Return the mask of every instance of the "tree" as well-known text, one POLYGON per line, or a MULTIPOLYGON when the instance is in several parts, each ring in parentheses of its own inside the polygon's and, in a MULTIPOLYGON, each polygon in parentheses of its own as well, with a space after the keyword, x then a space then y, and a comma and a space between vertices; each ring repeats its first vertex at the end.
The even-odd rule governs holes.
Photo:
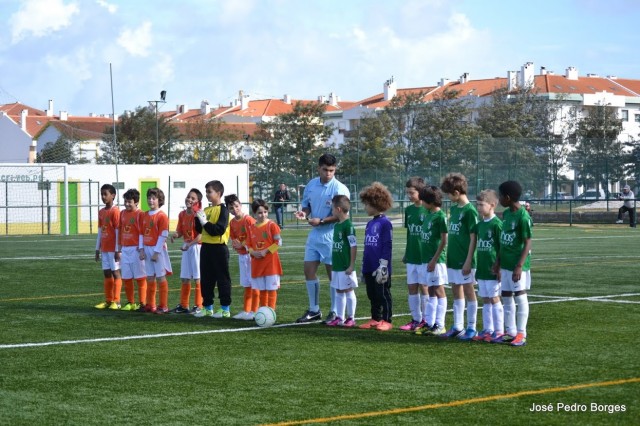
POLYGON ((260 145, 256 156, 252 161, 255 177, 255 181, 266 194, 277 181, 287 181, 306 182, 317 175, 317 160, 326 150, 325 143, 333 131, 332 127, 324 124, 323 115, 326 109, 326 104, 318 102, 296 102, 291 112, 277 115, 273 121, 260 123, 258 132, 253 139, 260 145))
POLYGON ((206 162, 215 163, 229 161, 233 142, 241 140, 242 135, 225 128, 221 120, 217 119, 211 120, 200 117, 192 121, 186 123, 183 135, 184 144, 186 145, 183 161, 189 163, 201 163, 206 162))
POLYGON ((66 135, 60 135, 55 142, 47 142, 41 151, 36 155, 36 162, 41 163, 56 163, 79 164, 89 163, 89 160, 85 158, 79 153, 80 141, 71 138, 66 135))
POLYGON ((171 124, 167 118, 160 116, 156 119, 155 109, 147 107, 138 107, 133 113, 121 115, 116 125, 117 145, 113 142, 113 127, 108 128, 101 145, 102 154, 98 161, 103 164, 112 164, 116 163, 127 164, 175 163, 182 157, 182 150, 175 145, 179 138, 179 130, 171 124), (156 140, 156 125, 157 127, 158 135, 156 140))
POLYGON ((622 142, 618 141, 618 137, 622 131, 622 120, 617 117, 616 108, 608 105, 599 104, 592 107, 586 107, 584 111, 586 115, 578 124, 574 137, 575 143, 575 151, 572 155, 572 160, 574 167, 578 173, 578 178, 586 188, 590 185, 594 185, 596 190, 602 187, 609 191, 609 182, 624 180, 624 160, 625 156, 622 142))

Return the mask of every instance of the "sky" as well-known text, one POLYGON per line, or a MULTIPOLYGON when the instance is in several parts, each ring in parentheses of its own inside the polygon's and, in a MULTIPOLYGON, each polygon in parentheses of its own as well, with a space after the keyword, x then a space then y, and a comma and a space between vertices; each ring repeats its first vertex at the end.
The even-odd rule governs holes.
POLYGON ((518 70, 527 62, 534 62, 537 74, 541 66, 562 75, 572 65, 583 75, 590 73, 640 79, 640 0, 549 0, 525 1, 467 0, 135 0, 0 0, 0 104, 19 102, 44 110, 52 98, 55 112, 66 111, 71 115, 108 114, 112 111, 110 73, 112 69, 114 107, 117 115, 160 98, 160 90, 167 90, 166 104, 160 104, 160 110, 174 110, 178 104, 197 109, 203 99, 213 106, 231 104, 241 89, 253 99, 282 98, 286 93, 294 99, 314 99, 334 93, 344 101, 357 101, 382 92, 384 82, 393 77, 399 88, 434 86, 442 78, 457 79, 467 71, 472 79, 506 77, 508 70, 518 70))

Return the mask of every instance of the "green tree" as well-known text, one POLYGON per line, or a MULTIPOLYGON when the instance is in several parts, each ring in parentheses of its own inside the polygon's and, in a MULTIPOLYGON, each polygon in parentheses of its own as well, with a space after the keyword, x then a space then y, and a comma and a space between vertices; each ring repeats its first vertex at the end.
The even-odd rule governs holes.
POLYGON ((83 157, 80 152, 81 141, 73 139, 66 135, 60 135, 55 142, 47 142, 41 151, 36 155, 36 162, 41 163, 56 163, 79 164, 89 163, 89 160, 83 157))
POLYGON ((186 123, 182 136, 183 142, 185 146, 183 161, 189 163, 211 163, 226 162, 230 161, 232 148, 234 143, 242 139, 242 134, 235 132, 224 126, 223 122, 218 119, 211 120, 200 117, 186 123))
POLYGON ((134 112, 120 116, 116 125, 117 145, 113 140, 113 127, 108 128, 101 144, 102 154, 98 161, 103 164, 112 164, 116 163, 127 164, 147 164, 160 163, 167 164, 174 163, 180 160, 182 156, 182 149, 178 148, 179 131, 167 118, 160 116, 156 117, 155 110, 149 107, 138 107, 134 112), (156 140, 156 128, 158 133, 156 140))

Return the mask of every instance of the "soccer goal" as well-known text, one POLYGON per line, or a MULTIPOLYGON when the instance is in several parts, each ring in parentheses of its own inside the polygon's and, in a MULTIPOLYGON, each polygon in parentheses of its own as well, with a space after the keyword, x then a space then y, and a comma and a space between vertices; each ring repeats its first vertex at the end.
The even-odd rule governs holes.
POLYGON ((0 235, 41 234, 59 234, 68 235, 70 222, 69 211, 69 184, 67 178, 67 165, 54 163, 48 164, 18 164, 0 163, 0 235))

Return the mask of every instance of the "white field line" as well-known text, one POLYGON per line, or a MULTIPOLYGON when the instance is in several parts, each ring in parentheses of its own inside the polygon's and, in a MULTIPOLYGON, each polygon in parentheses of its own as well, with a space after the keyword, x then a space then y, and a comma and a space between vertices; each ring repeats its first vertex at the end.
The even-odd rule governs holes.
MULTIPOLYGON (((169 337, 180 337, 185 336, 239 332, 247 332, 251 331, 264 330, 265 328, 255 326, 242 328, 224 329, 207 330, 183 332, 161 333, 155 334, 87 339, 56 341, 32 343, 10 344, 4 344, 0 345, 0 349, 11 349, 41 347, 63 345, 90 343, 96 343, 160 338, 169 337)), ((635 296, 640 296, 640 293, 628 293, 630 294, 611 295, 588 297, 568 297, 559 299, 534 301, 529 304, 537 304, 580 301, 603 301, 623 303, 640 303, 633 301, 620 301, 610 300, 611 298, 635 296)), ((299 326, 303 326, 318 323, 317 321, 312 323, 295 323, 277 324, 270 328, 281 328, 299 326)), ((410 312, 409 313, 394 314, 394 317, 398 317, 411 316, 410 312)), ((360 317, 355 320, 364 320, 370 317, 360 317)), ((447 312, 452 312, 450 308, 447 312)), ((479 305, 478 309, 482 309, 479 305)))

